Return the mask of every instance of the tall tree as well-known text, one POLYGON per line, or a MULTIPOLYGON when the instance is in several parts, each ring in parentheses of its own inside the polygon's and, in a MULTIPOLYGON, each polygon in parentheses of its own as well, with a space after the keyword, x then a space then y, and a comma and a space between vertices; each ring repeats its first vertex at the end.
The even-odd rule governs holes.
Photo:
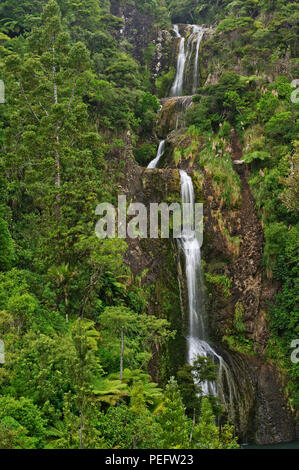
POLYGON ((160 448, 165 449, 183 449, 188 447, 188 438, 191 428, 191 421, 187 418, 178 385, 174 378, 171 378, 166 388, 164 404, 158 411, 157 420, 162 429, 161 434, 159 437, 160 441, 160 448))
MULTIPOLYGON (((89 122, 84 96, 96 89, 95 78, 89 69, 90 64, 88 51, 82 43, 71 44, 68 34, 62 30, 61 15, 58 5, 55 0, 50 0, 43 11, 39 26, 34 27, 29 37, 29 53, 23 58, 15 54, 9 54, 6 60, 7 78, 10 85, 9 94, 10 117, 12 124, 7 134, 6 172, 18 182, 18 191, 14 194, 26 192, 31 211, 45 236, 47 233, 48 254, 43 255, 51 258, 55 244, 62 243, 60 253, 62 265, 67 244, 74 243, 74 226, 90 221, 100 192, 98 184, 100 180, 98 168, 102 161, 102 153, 99 146, 100 137, 89 122)), ((82 226, 76 232, 83 231, 82 226)))

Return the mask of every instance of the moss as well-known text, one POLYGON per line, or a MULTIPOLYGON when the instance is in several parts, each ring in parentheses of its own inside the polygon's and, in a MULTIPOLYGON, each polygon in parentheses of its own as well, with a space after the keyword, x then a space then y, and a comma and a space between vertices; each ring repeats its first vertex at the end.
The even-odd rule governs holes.
POLYGON ((227 276, 223 275, 212 275, 211 273, 207 272, 206 271, 205 276, 206 281, 210 284, 213 289, 216 287, 216 289, 220 290, 223 295, 225 298, 229 298, 232 294, 230 289, 232 285, 232 281, 227 276))
POLYGON ((192 179, 196 195, 196 201, 197 203, 204 202, 203 194, 204 174, 199 171, 195 170, 193 170, 192 175, 192 179))
POLYGON ((228 152, 228 145, 225 141, 225 139, 221 139, 207 142, 201 151, 198 160, 199 165, 204 168, 207 174, 211 177, 214 191, 216 195, 222 198, 223 202, 226 207, 237 208, 241 206, 241 184, 239 175, 234 170, 230 154, 228 152))
POLYGON ((182 161, 183 157, 183 150, 181 149, 176 148, 174 151, 173 156, 173 160, 176 166, 178 166, 178 164, 182 161))
POLYGON ((224 344, 226 344, 230 350, 250 355, 254 355, 255 353, 254 348, 253 350, 254 345, 253 340, 251 340, 245 337, 245 336, 241 338, 237 336, 234 335, 232 331, 228 331, 228 334, 223 336, 222 340, 224 344))
POLYGON ((218 225, 217 227, 214 227, 214 231, 219 230, 222 235, 224 240, 226 244, 226 247, 229 253, 234 257, 240 256, 239 255, 240 251, 241 237, 239 236, 232 236, 228 228, 221 212, 222 207, 220 204, 220 207, 216 210, 212 210, 211 212, 215 221, 217 221, 218 225))
POLYGON ((169 96, 169 91, 170 93, 171 86, 175 78, 176 72, 175 68, 174 67, 170 67, 169 71, 165 72, 162 73, 160 77, 157 78, 155 83, 157 91, 158 96, 159 98, 163 98, 167 96, 169 96))
POLYGON ((223 336, 222 341, 228 345, 231 350, 251 355, 255 354, 254 347, 254 341, 246 337, 245 326, 244 321, 243 323, 244 308, 241 302, 236 302, 235 309, 233 325, 233 329, 228 329, 227 334, 223 336))
POLYGON ((207 79, 208 75, 208 73, 204 65, 203 56, 203 45, 200 46, 199 62, 200 80, 200 81, 199 85, 202 87, 207 79))
POLYGON ((186 361, 186 341, 184 333, 184 315, 182 314, 181 305, 176 258, 174 254, 175 247, 173 242, 168 241, 166 250, 163 255, 163 265, 154 287, 154 297, 156 300, 160 315, 169 320, 172 329, 176 331, 176 336, 169 344, 163 360, 164 366, 164 370, 162 379, 166 382, 170 376, 175 374, 179 367, 183 365, 186 361))
POLYGON ((237 302, 236 304, 235 311, 234 322, 234 326, 237 332, 240 333, 244 333, 245 329, 245 326, 243 322, 244 308, 241 302, 237 302))

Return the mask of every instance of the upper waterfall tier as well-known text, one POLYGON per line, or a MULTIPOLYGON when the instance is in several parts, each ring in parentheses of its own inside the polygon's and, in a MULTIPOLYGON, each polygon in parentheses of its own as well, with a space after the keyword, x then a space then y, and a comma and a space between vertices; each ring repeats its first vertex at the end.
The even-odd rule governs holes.
POLYGON ((185 25, 182 37, 179 26, 175 24, 173 27, 176 37, 179 42, 179 47, 177 59, 176 74, 170 93, 171 97, 182 96, 185 94, 194 94, 199 84, 199 59, 200 45, 204 32, 204 28, 197 25, 185 25))

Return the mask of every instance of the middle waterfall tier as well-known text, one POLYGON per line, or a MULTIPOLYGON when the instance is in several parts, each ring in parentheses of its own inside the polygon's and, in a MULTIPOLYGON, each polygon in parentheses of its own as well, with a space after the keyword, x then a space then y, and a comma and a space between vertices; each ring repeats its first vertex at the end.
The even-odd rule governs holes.
POLYGON ((151 161, 147 168, 149 169, 153 169, 157 167, 157 163, 158 164, 160 159, 163 155, 165 150, 165 140, 162 140, 159 145, 156 158, 155 159, 151 161))

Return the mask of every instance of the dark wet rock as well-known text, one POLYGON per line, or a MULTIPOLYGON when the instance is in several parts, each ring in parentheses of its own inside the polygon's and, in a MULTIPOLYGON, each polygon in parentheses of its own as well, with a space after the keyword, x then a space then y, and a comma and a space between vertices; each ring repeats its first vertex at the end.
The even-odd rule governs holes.
POLYGON ((119 33, 119 37, 122 37, 132 45, 132 56, 140 62, 143 62, 143 54, 149 43, 154 37, 152 30, 153 18, 148 14, 141 12, 135 5, 131 5, 125 2, 125 5, 117 0, 111 0, 111 14, 123 18, 124 24, 119 33))
POLYGON ((279 376, 275 366, 264 362, 262 362, 252 368, 256 381, 256 400, 255 413, 252 432, 251 439, 258 444, 274 444, 282 442, 290 442, 296 438, 296 431, 294 418, 287 405, 285 396, 283 392, 284 385, 282 380, 279 376))
POLYGON ((185 115, 186 111, 192 104, 192 96, 186 96, 180 97, 166 98, 161 100, 162 109, 158 117, 157 132, 160 137, 167 137, 169 133, 174 131, 185 127, 185 115))
MULTIPOLYGON (((220 289, 214 288, 208 299, 208 309, 213 346, 219 351, 229 365, 237 388, 233 419, 238 434, 243 441, 266 444, 290 441, 295 438, 295 422, 285 394, 285 380, 275 365, 270 363, 265 354, 270 334, 267 316, 268 307, 280 286, 264 277, 262 263, 264 241, 263 230, 255 209, 255 202, 248 183, 249 171, 248 166, 242 162, 243 152, 236 134, 231 135, 232 159, 241 181, 240 201, 233 207, 226 207, 213 186, 212 178, 205 169, 198 166, 196 158, 201 150, 200 138, 191 152, 184 152, 192 143, 192 137, 185 132, 185 112, 192 103, 192 96, 162 99, 163 108, 158 117, 157 133, 160 138, 168 137, 165 154, 161 160, 160 169, 146 170, 138 166, 132 156, 132 147, 128 136, 126 147, 115 157, 125 163, 119 190, 133 201, 146 203, 167 201, 171 203, 180 198, 180 183, 177 168, 185 169, 192 176, 198 199, 204 200, 205 232, 203 256, 210 272, 214 275, 223 275, 231 280, 230 296, 225 296, 220 289), (234 349, 233 345, 224 342, 224 336, 231 337, 235 332, 235 321, 236 305, 243 305, 244 338, 251 346, 244 352, 234 349), (237 238, 241 240, 237 247, 230 241, 237 238), (179 148, 179 160, 176 152, 179 148)), ((170 346, 163 363, 168 369, 161 373, 161 351, 154 351, 150 374, 161 384, 186 360, 186 341, 184 337, 188 321, 186 317, 186 287, 184 281, 183 268, 173 240, 128 239, 125 260, 131 269, 134 279, 148 294, 149 301, 148 314, 169 319, 173 328, 178 332, 176 339, 170 346)), ((162 47, 171 33, 161 32, 155 37, 151 37, 151 26, 149 18, 145 25, 131 5, 127 9, 115 10, 114 14, 124 15, 126 25, 122 34, 134 44, 135 39, 134 22, 141 20, 139 34, 144 36, 136 41, 135 53, 138 60, 142 60, 140 53, 150 40, 162 47)), ((155 53, 157 69, 153 69, 153 75, 157 76, 167 64, 161 62, 161 48, 157 47, 155 53)), ((211 83, 217 82, 217 77, 208 77, 211 83)), ((118 2, 112 2, 115 8, 121 8, 118 2)), ((175 45, 175 37, 170 43, 175 45)), ((229 386, 225 392, 229 394, 229 386)))

